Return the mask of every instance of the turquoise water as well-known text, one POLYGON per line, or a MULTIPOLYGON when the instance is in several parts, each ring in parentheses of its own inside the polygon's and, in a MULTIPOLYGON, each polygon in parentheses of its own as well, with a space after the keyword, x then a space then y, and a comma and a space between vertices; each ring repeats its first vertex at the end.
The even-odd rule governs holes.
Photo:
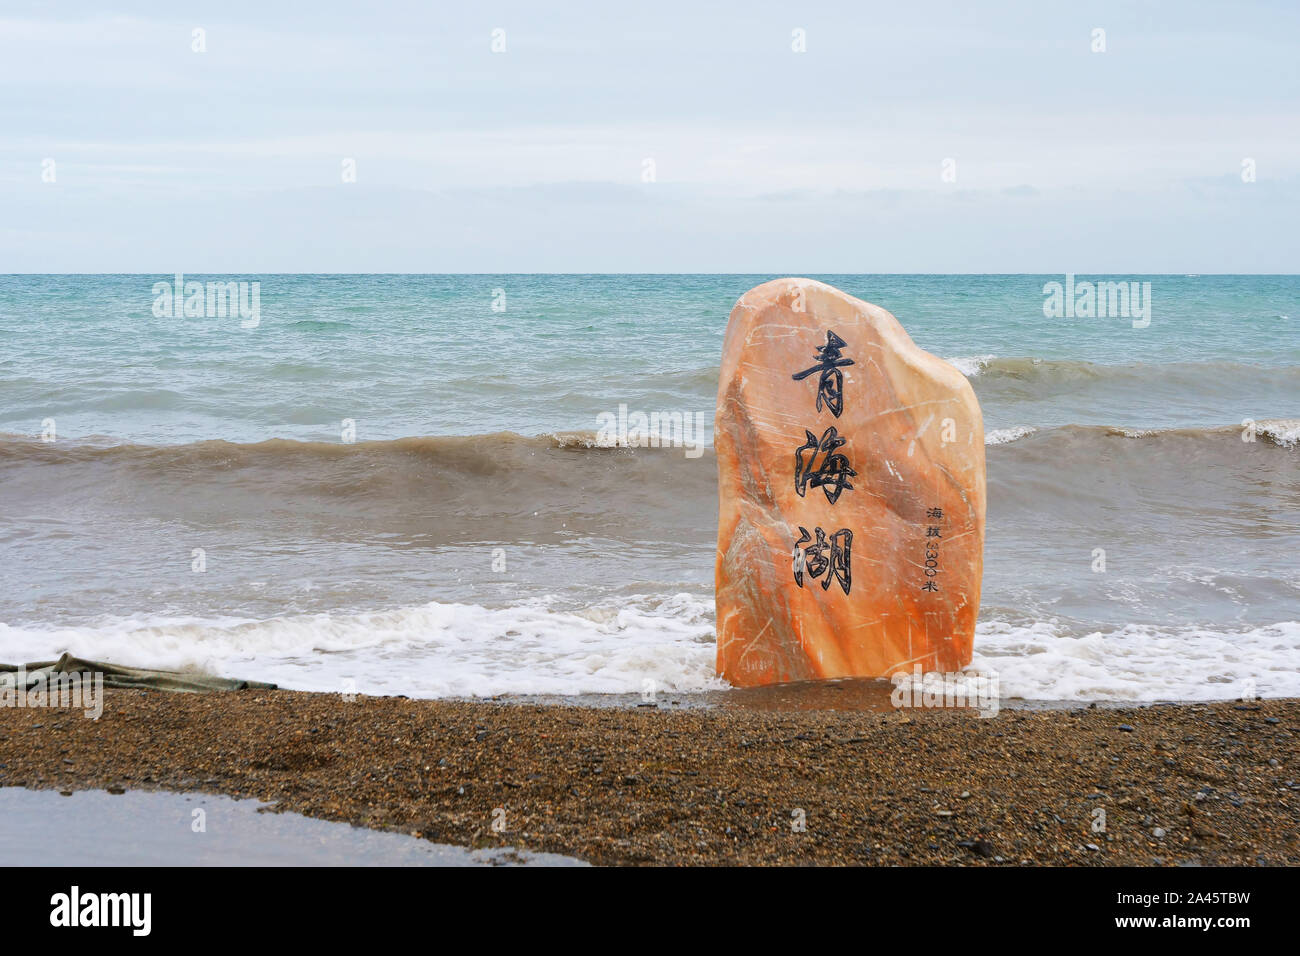
MULTIPOLYGON (((0 660, 52 660, 62 653, 144 667, 190 667, 301 688, 415 695, 641 693, 714 687, 713 570, 717 528, 716 472, 711 449, 599 447, 600 416, 629 411, 678 413, 712 423, 723 331, 736 298, 771 275, 635 276, 187 276, 258 282, 257 316, 155 314, 155 285, 171 276, 0 276, 0 660)), ((1150 283, 1150 317, 1046 317, 1044 285, 1064 276, 815 276, 893 312, 921 347, 954 363, 970 378, 985 414, 989 496, 983 592, 975 664, 1001 673, 1003 696, 1050 700, 1196 698, 1300 693, 1300 278, 1289 276, 1076 276, 1150 283)))
MULTIPOLYGON (((275 438, 338 440, 344 418, 355 420, 358 440, 510 431, 525 435, 596 428, 597 414, 619 406, 712 412, 722 332, 738 295, 771 277, 763 275, 186 276, 186 280, 260 282, 260 325, 244 330, 237 318, 155 318, 153 285, 172 276, 11 276, 0 278, 0 432, 40 434, 43 419, 54 417, 58 434, 160 444, 220 438, 243 443, 275 438), (496 289, 504 290, 504 312, 492 311, 496 289)), ((1151 282, 1151 325, 1135 330, 1129 318, 1045 318, 1043 285, 1063 276, 826 276, 816 277, 892 311, 920 346, 971 371, 982 356, 1068 363, 1037 384, 1032 369, 974 378, 989 429, 1074 423, 1138 427, 1207 426, 1294 415, 1300 383, 1300 278, 1292 276, 1116 276, 1091 278, 1151 282)))

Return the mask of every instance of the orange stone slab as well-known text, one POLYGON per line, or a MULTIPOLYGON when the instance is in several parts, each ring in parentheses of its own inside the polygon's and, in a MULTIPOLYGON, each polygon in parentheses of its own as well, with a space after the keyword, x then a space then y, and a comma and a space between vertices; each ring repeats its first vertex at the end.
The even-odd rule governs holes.
POLYGON ((980 596, 986 499, 983 421, 973 390, 961 371, 916 346, 892 314, 823 283, 790 277, 765 283, 745 294, 732 311, 723 349, 715 429, 720 511, 716 574, 718 673, 737 686, 844 677, 887 677, 899 670, 954 672, 969 664, 980 596))

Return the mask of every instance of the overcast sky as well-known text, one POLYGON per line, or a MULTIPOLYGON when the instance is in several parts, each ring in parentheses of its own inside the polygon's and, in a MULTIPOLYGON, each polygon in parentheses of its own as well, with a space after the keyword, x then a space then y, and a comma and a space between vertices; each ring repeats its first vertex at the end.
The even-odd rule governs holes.
POLYGON ((362 2, 155 4, 4 1, 0 11, 0 272, 552 271, 703 272, 1297 272, 1300 168, 1300 3, 763 3, 404 3, 362 2), (355 162, 356 182, 344 182, 344 160, 355 162), (1244 161, 1253 161, 1255 182, 1243 182, 1244 161))

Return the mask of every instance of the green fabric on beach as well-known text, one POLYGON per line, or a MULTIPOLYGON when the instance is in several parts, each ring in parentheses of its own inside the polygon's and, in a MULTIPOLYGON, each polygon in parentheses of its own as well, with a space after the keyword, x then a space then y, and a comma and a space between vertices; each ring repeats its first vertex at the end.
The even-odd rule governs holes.
POLYGON ((90 673, 103 674, 103 687, 125 689, 147 689, 178 692, 199 692, 253 689, 277 689, 273 683, 225 678, 196 673, 124 667, 108 663, 76 658, 65 652, 57 661, 14 665, 0 663, 0 682, 4 681, 7 673, 17 674, 20 670, 26 674, 26 685, 30 686, 38 674, 46 679, 53 674, 90 673))

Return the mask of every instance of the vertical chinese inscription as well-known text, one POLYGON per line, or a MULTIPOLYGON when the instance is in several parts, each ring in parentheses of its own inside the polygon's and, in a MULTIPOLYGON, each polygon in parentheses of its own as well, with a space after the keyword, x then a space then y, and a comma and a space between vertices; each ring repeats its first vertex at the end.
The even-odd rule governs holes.
POLYGON ((943 518, 943 510, 937 506, 927 509, 926 516, 930 523, 926 525, 924 573, 926 578, 920 589, 929 592, 938 592, 939 588, 936 581, 938 571, 939 545, 942 539, 940 522, 943 518))
MULTIPOLYGON (((821 489, 830 505, 834 505, 844 491, 854 489, 849 479, 856 475, 846 454, 840 450, 848 441, 837 433, 837 426, 831 425, 824 430, 819 438, 814 430, 805 428, 806 442, 795 450, 794 484, 796 493, 803 498, 809 488, 821 489)), ((800 525, 800 536, 795 543, 792 562, 794 579, 798 587, 803 588, 805 571, 812 581, 820 577, 823 590, 828 590, 833 582, 838 583, 846 596, 851 590, 852 529, 842 528, 828 535, 819 525, 812 534, 800 525)), ((829 329, 825 345, 816 347, 816 365, 791 375, 793 380, 800 381, 819 372, 815 406, 817 414, 827 409, 837 419, 844 409, 843 367, 855 364, 853 359, 842 356, 848 343, 829 329)))

